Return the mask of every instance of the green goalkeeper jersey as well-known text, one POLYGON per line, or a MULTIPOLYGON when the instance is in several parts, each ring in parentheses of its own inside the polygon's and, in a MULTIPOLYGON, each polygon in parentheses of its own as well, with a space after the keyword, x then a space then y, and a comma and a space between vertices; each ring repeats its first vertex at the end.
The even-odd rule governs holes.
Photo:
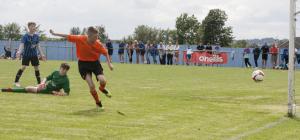
POLYGON ((54 71, 53 73, 46 78, 46 87, 47 91, 58 91, 62 89, 64 89, 64 92, 68 94, 69 94, 70 90, 69 84, 69 80, 67 76, 68 75, 63 75, 63 76, 59 74, 59 71, 54 71))

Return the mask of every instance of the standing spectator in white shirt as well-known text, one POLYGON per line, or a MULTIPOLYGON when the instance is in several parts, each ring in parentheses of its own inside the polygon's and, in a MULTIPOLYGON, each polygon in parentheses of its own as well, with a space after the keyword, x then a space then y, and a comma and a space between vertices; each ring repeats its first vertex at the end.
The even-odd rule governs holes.
POLYGON ((174 54, 173 56, 174 51, 174 47, 170 41, 167 47, 166 46, 167 60, 167 65, 172 65, 173 63, 173 58, 174 54))
POLYGON ((186 51, 187 53, 186 52, 187 61, 187 65, 190 65, 193 51, 191 47, 188 45, 188 47, 186 51))

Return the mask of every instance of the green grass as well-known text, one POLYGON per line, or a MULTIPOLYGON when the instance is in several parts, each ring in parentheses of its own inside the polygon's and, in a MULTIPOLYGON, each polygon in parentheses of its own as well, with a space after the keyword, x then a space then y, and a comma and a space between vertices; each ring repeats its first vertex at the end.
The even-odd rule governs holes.
MULTIPOLYGON (((105 112, 97 112, 92 98, 89 93, 88 86, 80 77, 76 62, 70 62, 71 66, 69 76, 71 83, 71 95, 67 97, 59 97, 47 95, 0 93, 0 139, 7 140, 40 139, 51 140, 63 140, 68 139, 72 140, 105 139, 127 140, 142 139, 163 140, 172 139, 229 140, 234 139, 257 140, 280 140, 284 139, 295 140, 300 138, 300 118, 293 119, 285 118, 287 111, 287 71, 265 70, 265 81, 258 83, 253 82, 250 77, 253 70, 239 68, 170 66, 148 65, 129 65, 115 64, 115 69, 112 73, 103 62, 105 75, 108 80, 108 87, 113 94, 113 98, 109 99, 101 95, 105 108, 105 112)), ((17 70, 20 66, 20 61, 10 61, 0 60, 0 87, 11 87, 17 70)), ((60 61, 41 62, 41 76, 46 76, 59 67, 60 61)), ((22 86, 34 85, 36 81, 34 75, 33 68, 29 67, 23 74, 21 81, 22 86)), ((296 92, 300 91, 300 87, 296 80, 296 92)), ((300 79, 300 73, 296 71, 296 79, 300 79)))

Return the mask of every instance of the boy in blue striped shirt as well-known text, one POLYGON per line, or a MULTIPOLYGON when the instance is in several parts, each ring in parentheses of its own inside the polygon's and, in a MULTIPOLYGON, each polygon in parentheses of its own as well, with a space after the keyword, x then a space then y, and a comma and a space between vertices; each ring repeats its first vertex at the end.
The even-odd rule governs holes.
POLYGON ((22 66, 18 71, 15 78, 15 86, 19 87, 21 86, 19 82, 20 77, 21 77, 23 72, 29 64, 29 61, 35 70, 35 74, 37 81, 38 84, 42 83, 41 82, 40 74, 39 69, 39 60, 37 51, 38 49, 41 56, 42 56, 42 60, 46 60, 45 56, 39 44, 39 37, 36 33, 35 35, 36 29, 36 23, 34 22, 29 22, 28 25, 29 32, 25 34, 22 38, 21 43, 19 47, 19 51, 17 53, 17 58, 20 58, 21 53, 22 55, 22 66))

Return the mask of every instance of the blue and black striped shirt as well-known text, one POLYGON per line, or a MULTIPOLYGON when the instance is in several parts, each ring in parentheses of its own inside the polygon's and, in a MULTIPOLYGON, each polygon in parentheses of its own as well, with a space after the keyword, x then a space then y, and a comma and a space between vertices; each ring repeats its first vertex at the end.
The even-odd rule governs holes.
POLYGON ((22 54, 23 58, 37 57, 37 48, 39 44, 39 36, 37 34, 29 35, 28 33, 26 34, 22 37, 21 43, 24 43, 24 50, 22 54))

